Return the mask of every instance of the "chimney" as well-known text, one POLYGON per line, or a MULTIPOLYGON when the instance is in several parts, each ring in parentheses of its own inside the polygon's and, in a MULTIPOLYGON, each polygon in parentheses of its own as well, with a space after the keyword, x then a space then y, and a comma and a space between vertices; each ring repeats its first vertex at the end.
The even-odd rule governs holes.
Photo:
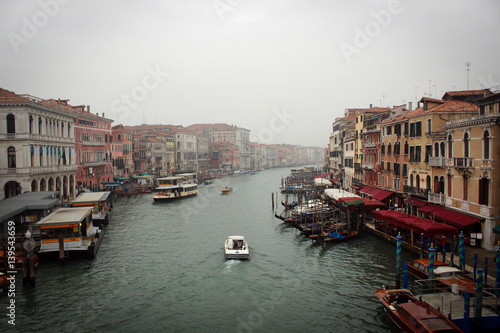
POLYGON ((87 112, 91 113, 90 112, 90 105, 87 105, 87 112))
POLYGON ((369 107, 370 109, 373 108, 373 104, 369 104, 369 107))
POLYGON ((412 111, 412 102, 409 102, 408 105, 408 110, 411 111, 412 111))
POLYGON ((103 111, 102 116, 104 119, 105 117, 105 113, 103 111))

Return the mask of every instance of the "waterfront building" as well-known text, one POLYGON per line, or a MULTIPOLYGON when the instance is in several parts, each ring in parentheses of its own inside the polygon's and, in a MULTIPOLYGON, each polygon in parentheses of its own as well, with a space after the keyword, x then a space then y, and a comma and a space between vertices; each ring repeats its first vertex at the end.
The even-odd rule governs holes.
POLYGON ((134 174, 139 174, 148 172, 148 159, 146 155, 146 138, 143 134, 135 133, 133 137, 134 139, 133 152, 134 174))
POLYGON ((209 157, 210 153, 210 149, 209 145, 210 141, 209 137, 201 135, 197 135, 197 161, 196 172, 201 175, 206 175, 210 167, 210 159, 209 157))
MULTIPOLYGON (((251 154, 250 161, 250 168, 254 170, 259 170, 263 169, 262 151, 262 147, 257 143, 255 142, 251 142, 250 145, 251 154)), ((294 158, 295 156, 291 157, 294 158)))
MULTIPOLYGON (((77 186, 94 190, 98 190, 103 182, 109 182, 113 181, 112 153, 111 149, 112 133, 111 125, 113 120, 104 117, 104 112, 101 117, 97 114, 90 113, 90 106, 86 107, 82 105, 70 107, 75 111, 76 118, 75 127, 75 136, 76 162, 78 167, 76 175, 77 186)), ((69 107, 68 100, 59 100, 56 102, 69 107)))
POLYGON ((354 169, 355 147, 355 133, 352 129, 352 131, 347 131, 341 142, 342 146, 342 151, 343 161, 341 166, 343 170, 342 179, 343 189, 350 192, 354 193, 361 188, 359 185, 354 182, 354 169))
POLYGON ((469 229, 468 237, 471 244, 488 249, 500 242, 500 236, 493 233, 492 229, 498 224, 500 213, 500 197, 493 195, 500 190, 500 143, 495 139, 500 137, 500 93, 491 94, 476 100, 479 110, 477 115, 473 117, 463 117, 449 122, 444 126, 446 130, 446 147, 448 145, 446 171, 446 206, 449 210, 438 210, 434 214, 443 221, 449 221, 459 217, 460 224, 469 229))
POLYGON ((185 128, 174 130, 176 142, 176 167, 177 171, 190 172, 195 172, 197 167, 197 162, 198 154, 197 149, 198 145, 197 140, 198 134, 192 130, 185 128))
POLYGON ((147 173, 153 174, 157 177, 164 177, 166 169, 166 146, 165 142, 161 140, 156 137, 150 136, 146 136, 146 149, 147 169, 147 173))
POLYGON ((117 125, 112 127, 112 134, 113 138, 112 143, 113 175, 115 180, 123 180, 127 179, 134 174, 134 167, 132 155, 133 153, 133 135, 132 131, 128 128, 126 128, 122 125, 117 125))
POLYGON ((349 133, 353 134, 355 130, 354 125, 355 114, 349 114, 341 118, 337 118, 332 125, 332 132, 329 139, 329 148, 330 146, 328 161, 329 167, 328 171, 334 174, 335 178, 341 179, 342 175, 343 157, 343 141, 345 137, 349 135, 349 133))
POLYGON ((224 123, 216 123, 214 124, 194 124, 186 127, 187 129, 191 129, 197 133, 210 138, 210 142, 229 142, 235 144, 239 147, 240 155, 240 163, 238 168, 245 169, 250 169, 250 158, 251 154, 250 147, 250 130, 233 125, 229 125, 224 123))
POLYGON ((210 156, 210 165, 213 170, 220 170, 230 173, 240 169, 240 150, 238 145, 228 142, 209 142, 210 156))
POLYGON ((48 101, 28 95, 19 95, 7 90, 0 88, 0 150, 3 156, 0 160, 0 186, 3 190, 0 194, 0 199, 11 197, 25 192, 48 191, 58 191, 61 199, 68 199, 74 197, 76 184, 75 175, 77 169, 75 153, 75 114, 71 108, 52 101, 48 101))

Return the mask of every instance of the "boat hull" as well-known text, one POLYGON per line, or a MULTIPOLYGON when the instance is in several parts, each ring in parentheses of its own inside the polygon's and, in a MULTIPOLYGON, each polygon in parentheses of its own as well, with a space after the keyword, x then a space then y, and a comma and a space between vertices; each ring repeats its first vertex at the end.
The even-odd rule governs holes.
POLYGON ((197 195, 199 193, 194 193, 190 194, 181 196, 163 196, 157 195, 153 196, 153 198, 154 202, 168 202, 183 199, 189 198, 197 195))
POLYGON ((226 253, 225 255, 225 259, 228 260, 249 260, 250 257, 248 253, 246 254, 236 254, 226 253))

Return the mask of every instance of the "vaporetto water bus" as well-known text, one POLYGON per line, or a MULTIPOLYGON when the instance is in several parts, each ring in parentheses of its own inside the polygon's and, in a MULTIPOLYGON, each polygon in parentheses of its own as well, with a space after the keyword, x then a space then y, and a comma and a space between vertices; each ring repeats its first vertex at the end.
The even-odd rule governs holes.
POLYGON ((34 232, 40 232, 41 236, 41 243, 38 255, 41 259, 45 259, 50 258, 55 259, 59 258, 62 250, 64 257, 93 259, 96 255, 103 236, 103 229, 93 226, 92 215, 92 207, 74 207, 72 208, 59 208, 38 222, 33 225, 34 232))
POLYGON ((153 200, 156 202, 163 202, 180 199, 186 198, 194 196, 198 194, 198 185, 194 181, 190 180, 186 180, 187 177, 181 176, 174 176, 170 177, 165 177, 157 179, 158 185, 153 196, 153 200))

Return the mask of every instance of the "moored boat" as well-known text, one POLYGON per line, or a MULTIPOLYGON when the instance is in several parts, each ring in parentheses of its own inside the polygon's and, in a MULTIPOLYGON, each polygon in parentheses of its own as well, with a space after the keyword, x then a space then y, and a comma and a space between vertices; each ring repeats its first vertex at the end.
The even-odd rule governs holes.
POLYGON ((51 258, 58 259, 63 259, 64 257, 93 259, 96 255, 103 237, 103 229, 94 226, 92 220, 92 207, 74 207, 72 208, 59 208, 33 225, 34 231, 39 232, 41 236, 41 242, 40 249, 37 254, 41 260, 51 258))
POLYGON ((229 236, 224 245, 225 259, 229 259, 248 260, 249 258, 249 248, 244 236, 229 236))
MULTIPOLYGON (((464 293, 467 291, 474 294, 476 290, 476 285, 474 281, 464 276, 463 272, 456 267, 450 266, 446 263, 435 259, 433 266, 433 278, 440 286, 444 285, 450 288, 454 285, 458 285, 459 290, 464 293)), ((429 259, 418 259, 407 264, 409 273, 420 279, 428 279, 429 263, 429 259)))
POLYGON ((383 305, 385 311, 392 320, 403 332, 463 332, 454 323, 435 308, 426 302, 419 301, 408 289, 378 289, 375 294, 383 305))
POLYGON ((111 219, 112 215, 112 209, 113 205, 111 201, 111 191, 107 191, 103 192, 90 192, 82 193, 70 203, 73 207, 77 207, 88 206, 93 207, 92 214, 92 218, 94 225, 98 226, 107 225, 111 219))
MULTIPOLYGON (((23 268, 23 253, 21 252, 15 252, 15 257, 14 266, 15 270, 22 270, 23 268)), ((8 257, 4 251, 0 251, 0 267, 4 267, 5 266, 5 262, 9 262, 8 257)), ((35 267, 37 267, 39 263, 39 257, 35 256, 31 259, 33 259, 33 263, 35 267)))

